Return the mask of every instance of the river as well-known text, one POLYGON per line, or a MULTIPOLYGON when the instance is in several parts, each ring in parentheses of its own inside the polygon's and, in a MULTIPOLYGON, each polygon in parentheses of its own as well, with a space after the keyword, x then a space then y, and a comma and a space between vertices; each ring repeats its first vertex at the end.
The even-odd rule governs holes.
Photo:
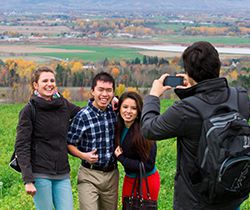
MULTIPOLYGON (((180 52, 182 53, 186 48, 186 46, 176 45, 131 45, 125 44, 127 45, 122 45, 124 46, 132 48, 144 49, 149 50, 163 51, 174 52, 180 52)), ((216 48, 219 53, 230 54, 237 54, 246 55, 250 55, 250 48, 229 47, 228 47, 216 47, 216 48)))

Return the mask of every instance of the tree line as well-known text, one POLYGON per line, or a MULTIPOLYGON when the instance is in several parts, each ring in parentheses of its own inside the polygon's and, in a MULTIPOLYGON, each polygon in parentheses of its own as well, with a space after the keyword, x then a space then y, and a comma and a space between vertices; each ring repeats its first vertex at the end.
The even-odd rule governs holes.
MULTIPOLYGON (((91 80, 95 74, 101 71, 105 71, 110 73, 115 78, 117 86, 123 87, 128 87, 136 89, 143 88, 147 88, 151 87, 152 82, 162 74, 167 72, 172 75, 183 72, 183 66, 182 61, 179 57, 165 58, 154 56, 144 56, 141 58, 137 57, 131 60, 127 60, 123 59, 119 60, 110 60, 106 58, 102 61, 85 63, 83 60, 61 61, 54 60, 49 63, 45 64, 55 70, 56 74, 57 85, 63 87, 81 87, 85 88, 91 86, 91 80)), ((30 90, 29 86, 32 73, 39 65, 37 62, 20 59, 8 59, 4 61, 0 59, 0 87, 10 87, 12 90, 12 95, 9 97, 21 99, 14 99, 19 101, 27 98, 30 90)), ((249 74, 250 68, 249 60, 245 59, 228 59, 222 61, 221 76, 227 77, 230 84, 237 86, 239 85, 249 89, 250 84, 250 78, 249 74)))

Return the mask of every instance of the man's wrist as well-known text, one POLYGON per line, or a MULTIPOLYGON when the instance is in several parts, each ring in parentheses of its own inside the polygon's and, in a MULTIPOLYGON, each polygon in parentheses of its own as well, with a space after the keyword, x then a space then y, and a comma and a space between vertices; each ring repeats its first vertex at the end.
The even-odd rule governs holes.
POLYGON ((150 95, 158 97, 161 96, 155 91, 151 90, 149 94, 150 95))

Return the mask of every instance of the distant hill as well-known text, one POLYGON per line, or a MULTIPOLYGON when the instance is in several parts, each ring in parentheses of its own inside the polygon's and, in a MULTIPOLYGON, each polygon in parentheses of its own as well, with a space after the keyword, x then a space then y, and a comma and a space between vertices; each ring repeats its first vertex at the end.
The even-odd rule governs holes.
POLYGON ((90 10, 99 11, 103 10, 108 11, 140 12, 173 11, 204 11, 227 12, 233 12, 250 11, 250 0, 7 0, 3 1, 0 7, 0 11, 26 11, 47 12, 56 12, 79 11, 86 12, 90 10))

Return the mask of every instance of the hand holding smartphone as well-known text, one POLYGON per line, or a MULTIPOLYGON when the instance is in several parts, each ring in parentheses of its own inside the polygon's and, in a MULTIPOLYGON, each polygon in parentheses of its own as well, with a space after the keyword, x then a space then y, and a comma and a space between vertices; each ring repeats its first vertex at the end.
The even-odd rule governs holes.
POLYGON ((183 85, 183 80, 184 78, 180 76, 169 76, 165 77, 165 78, 163 82, 163 86, 168 86, 175 87, 181 85, 183 85))

